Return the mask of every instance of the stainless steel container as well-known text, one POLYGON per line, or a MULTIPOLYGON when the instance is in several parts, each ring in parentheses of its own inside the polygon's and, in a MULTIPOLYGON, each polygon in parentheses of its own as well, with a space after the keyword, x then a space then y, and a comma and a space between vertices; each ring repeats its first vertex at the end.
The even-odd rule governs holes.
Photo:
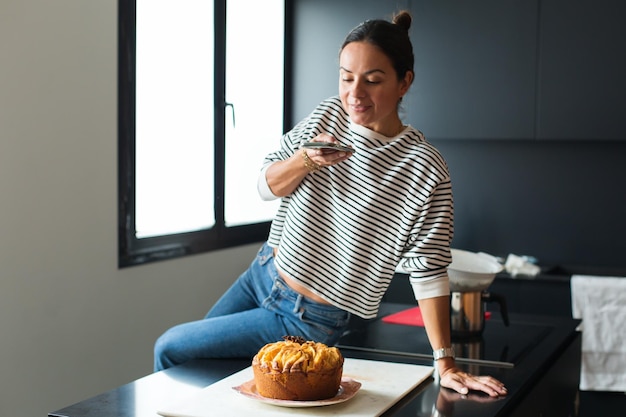
POLYGON ((448 273, 450 280, 450 314, 451 334, 453 338, 470 338, 479 337, 483 332, 485 321, 486 303, 494 301, 500 303, 500 311, 505 325, 509 325, 508 314, 504 297, 486 291, 495 278, 496 274, 502 271, 503 267, 493 256, 483 253, 475 253, 457 249, 451 249, 452 261, 448 268, 448 273))
POLYGON ((484 329, 485 324, 486 302, 497 302, 500 307, 500 311, 505 326, 509 325, 508 313, 505 298, 502 296, 484 291, 474 291, 464 292, 452 291, 450 297, 450 315, 451 335, 453 339, 468 339, 480 337, 484 329))

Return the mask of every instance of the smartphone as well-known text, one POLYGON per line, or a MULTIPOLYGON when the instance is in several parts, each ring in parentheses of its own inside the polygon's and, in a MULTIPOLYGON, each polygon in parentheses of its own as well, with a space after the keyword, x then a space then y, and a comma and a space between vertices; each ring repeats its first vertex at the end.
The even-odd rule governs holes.
POLYGON ((354 153, 355 149, 351 147, 341 145, 336 143, 328 142, 317 142, 310 141, 306 142, 303 142, 301 145, 302 148, 313 149, 321 149, 325 151, 332 152, 341 151, 354 153))

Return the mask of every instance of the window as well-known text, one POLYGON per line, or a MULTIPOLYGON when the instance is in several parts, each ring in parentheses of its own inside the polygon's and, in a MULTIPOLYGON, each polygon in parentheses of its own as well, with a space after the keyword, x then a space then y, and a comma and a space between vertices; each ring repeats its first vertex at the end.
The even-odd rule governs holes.
POLYGON ((119 265, 123 267, 264 240, 278 202, 261 202, 256 190, 256 183, 263 156, 276 147, 287 123, 284 119, 285 51, 285 0, 177 0, 119 0, 119 265))

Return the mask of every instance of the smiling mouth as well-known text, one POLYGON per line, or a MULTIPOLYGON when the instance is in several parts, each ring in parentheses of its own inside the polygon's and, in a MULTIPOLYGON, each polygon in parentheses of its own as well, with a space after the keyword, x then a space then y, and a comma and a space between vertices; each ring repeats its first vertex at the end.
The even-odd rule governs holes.
POLYGON ((370 107, 371 106, 359 105, 352 105, 350 106, 354 111, 359 112, 363 112, 369 109, 370 107))

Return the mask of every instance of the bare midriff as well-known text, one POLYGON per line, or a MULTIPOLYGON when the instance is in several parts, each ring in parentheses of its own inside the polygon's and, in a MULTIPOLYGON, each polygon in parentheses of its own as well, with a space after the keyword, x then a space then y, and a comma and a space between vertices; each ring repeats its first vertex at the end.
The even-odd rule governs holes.
MULTIPOLYGON (((283 271, 278 270, 279 275, 290 288, 307 298, 312 300, 318 303, 329 305, 330 303, 300 284, 282 272, 283 271)), ((273 253, 275 257, 277 253, 277 248, 273 248, 273 253)))

